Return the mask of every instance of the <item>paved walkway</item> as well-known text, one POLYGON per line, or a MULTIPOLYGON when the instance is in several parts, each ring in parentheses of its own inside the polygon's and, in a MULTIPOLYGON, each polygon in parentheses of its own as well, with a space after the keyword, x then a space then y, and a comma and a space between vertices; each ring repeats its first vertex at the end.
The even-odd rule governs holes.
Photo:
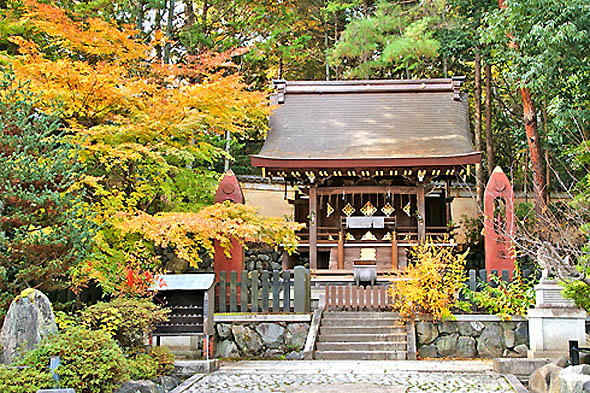
POLYGON ((224 364, 219 371, 206 375, 195 375, 184 384, 185 388, 176 393, 259 393, 274 392, 297 393, 386 393, 414 393, 433 392, 456 393, 515 393, 505 378, 492 372, 491 362, 483 361, 242 361, 224 364))

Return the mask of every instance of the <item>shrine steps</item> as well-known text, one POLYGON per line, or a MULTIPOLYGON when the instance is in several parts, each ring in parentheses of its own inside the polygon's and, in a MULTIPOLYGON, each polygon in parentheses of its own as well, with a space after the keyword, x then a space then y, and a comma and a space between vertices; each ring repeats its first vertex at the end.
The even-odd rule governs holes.
POLYGON ((390 312, 355 312, 327 311, 322 318, 314 358, 326 360, 402 360, 407 358, 407 346, 406 341, 407 337, 405 324, 399 316, 390 312))

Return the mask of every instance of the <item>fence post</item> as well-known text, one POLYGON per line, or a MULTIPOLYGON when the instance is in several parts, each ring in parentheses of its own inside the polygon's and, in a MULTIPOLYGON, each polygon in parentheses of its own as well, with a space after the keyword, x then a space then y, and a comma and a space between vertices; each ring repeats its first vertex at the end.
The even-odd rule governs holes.
POLYGON ((219 273, 219 282, 218 286, 219 292, 219 311, 222 312, 226 312, 227 298, 226 299, 227 291, 227 275, 226 271, 222 271, 220 272, 219 273))
POLYGON ((469 272, 469 289, 472 291, 476 291, 477 287, 476 270, 472 269, 470 269, 469 272))
POLYGON ((248 310, 248 272, 246 271, 242 271, 241 273, 240 290, 240 304, 241 312, 247 312, 248 310))
POLYGON ((284 271, 283 274, 283 312, 287 312, 287 313, 291 312, 290 301, 290 272, 288 271, 284 271))
POLYGON ((237 271, 231 271, 230 274, 230 312, 236 312, 237 310, 237 271))
POLYGON ((510 281, 510 274, 508 270, 502 270, 502 274, 501 272, 502 277, 502 281, 509 283, 510 281))
POLYGON ((268 312, 269 310, 269 273, 267 270, 263 270, 261 275, 262 287, 261 311, 264 312, 268 312))
POLYGON ((280 312, 280 292, 279 275, 279 271, 273 271, 272 292, 273 301, 273 305, 272 308, 273 312, 280 312))
POLYGON ((252 271, 251 276, 252 276, 251 287, 251 306, 252 312, 258 312, 259 289, 259 272, 257 271, 252 271))
POLYGON ((296 266, 294 269, 294 311, 297 313, 301 313, 306 312, 306 291, 307 287, 306 282, 306 269, 302 266, 296 266))

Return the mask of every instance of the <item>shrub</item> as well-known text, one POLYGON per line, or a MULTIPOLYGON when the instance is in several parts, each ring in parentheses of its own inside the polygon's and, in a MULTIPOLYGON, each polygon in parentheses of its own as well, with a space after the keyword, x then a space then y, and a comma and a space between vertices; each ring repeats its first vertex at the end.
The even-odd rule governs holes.
POLYGON ((78 393, 95 393, 110 392, 122 382, 128 379, 126 359, 115 341, 104 331, 94 331, 79 327, 71 327, 51 337, 34 350, 26 354, 21 364, 38 370, 44 370, 48 368, 51 357, 59 356, 61 363, 57 370, 60 377, 60 386, 72 388, 78 393))
POLYGON ((169 311, 161 308, 147 299, 130 299, 118 298, 108 302, 101 302, 89 307, 82 312, 82 320, 90 329, 99 329, 104 331, 111 335, 119 344, 122 348, 136 351, 143 346, 145 337, 152 333, 156 324, 167 320, 167 315, 169 311))
POLYGON ((466 285, 461 291, 467 299, 474 303, 477 307, 486 311, 486 312, 500 316, 503 320, 509 320, 513 315, 522 316, 526 315, 528 309, 532 307, 535 303, 534 280, 525 280, 522 276, 519 268, 517 267, 514 272, 512 281, 508 282, 503 281, 496 275, 490 275, 490 284, 483 282, 478 283, 478 291, 471 291, 466 285))
POLYGON ((398 273, 398 279, 389 287, 389 293, 393 299, 393 309, 398 312, 404 317, 410 317, 417 313, 432 315, 437 320, 452 318, 451 308, 462 305, 458 299, 458 292, 462 285, 464 277, 465 259, 469 251, 456 255, 451 247, 434 246, 431 238, 425 242, 411 247, 408 254, 412 262, 405 271, 398 273))
POLYGON ((130 379, 151 379, 161 375, 166 375, 171 373, 174 369, 174 356, 167 347, 151 347, 147 353, 138 353, 131 356, 128 360, 128 367, 130 379))
POLYGON ((590 286, 582 281, 576 281, 566 285, 564 292, 563 292, 565 297, 573 300, 577 306, 583 309, 588 312, 590 312, 590 286))
POLYGON ((35 392, 40 389, 48 389, 54 387, 54 382, 49 371, 49 363, 46 364, 45 370, 41 371, 35 368, 27 368, 23 369, 11 368, 0 368, 0 392, 5 393, 28 393, 35 392))

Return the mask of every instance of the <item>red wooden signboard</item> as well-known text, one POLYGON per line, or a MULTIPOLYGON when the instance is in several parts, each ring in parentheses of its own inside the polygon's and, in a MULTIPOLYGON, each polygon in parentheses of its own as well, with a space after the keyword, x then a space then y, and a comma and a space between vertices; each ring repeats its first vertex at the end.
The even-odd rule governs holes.
POLYGON ((503 270, 509 270, 511 279, 514 268, 515 257, 512 242, 514 231, 514 194, 510 181, 500 167, 496 167, 491 176, 485 189, 484 204, 485 267, 489 275, 493 269, 499 273, 503 270))
MULTIPOLYGON (((214 260, 214 267, 217 279, 219 276, 219 272, 224 271, 228 272, 228 278, 230 270, 239 272, 243 270, 243 248, 239 243, 237 239, 233 239, 230 251, 230 257, 226 256, 223 249, 220 245, 218 241, 214 242, 215 251, 214 260)), ((216 203, 221 203, 225 201, 230 201, 234 203, 244 203, 244 197, 240 186, 238 180, 233 171, 229 170, 222 179, 216 193, 215 200, 216 203)), ((240 276, 238 272, 238 280, 240 276)))

